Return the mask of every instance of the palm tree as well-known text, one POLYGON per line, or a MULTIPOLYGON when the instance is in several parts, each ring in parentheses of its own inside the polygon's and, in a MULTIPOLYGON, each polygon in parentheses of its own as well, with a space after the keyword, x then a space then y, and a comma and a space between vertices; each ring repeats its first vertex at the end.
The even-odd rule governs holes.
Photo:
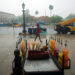
MULTIPOLYGON (((40 13, 37 11, 35 11, 35 14, 38 15, 40 13)), ((37 22, 37 19, 34 21, 37 22)))
POLYGON ((39 12, 37 11, 35 11, 35 13, 37 16, 39 12))
POLYGON ((53 7, 53 5, 49 5, 50 14, 50 18, 52 13, 53 7))

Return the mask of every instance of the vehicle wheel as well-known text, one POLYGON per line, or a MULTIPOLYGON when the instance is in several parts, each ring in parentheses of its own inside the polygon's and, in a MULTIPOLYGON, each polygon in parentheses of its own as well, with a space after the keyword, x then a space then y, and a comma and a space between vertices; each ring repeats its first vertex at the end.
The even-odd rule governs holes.
POLYGON ((74 32, 71 32, 71 34, 74 34, 74 32))
POLYGON ((60 31, 57 31, 58 34, 60 34, 60 31))
POLYGON ((67 34, 67 31, 64 31, 61 33, 66 34, 67 34))

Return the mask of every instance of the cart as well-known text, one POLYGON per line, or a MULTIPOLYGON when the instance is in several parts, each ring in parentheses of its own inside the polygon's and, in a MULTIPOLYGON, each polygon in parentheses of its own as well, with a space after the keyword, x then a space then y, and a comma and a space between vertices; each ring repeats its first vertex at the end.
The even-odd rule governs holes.
MULTIPOLYGON (((68 59, 68 65, 65 69, 64 65, 65 64, 61 65, 60 64, 56 58, 51 54, 49 50, 49 46, 46 47, 48 47, 47 51, 49 51, 49 59, 44 59, 32 60, 28 60, 27 57, 27 52, 29 51, 26 51, 25 61, 24 66, 24 71, 25 75, 64 75, 64 70, 66 69, 70 69, 71 61, 72 60, 68 59)), ((64 55, 62 61, 64 62, 64 55)), ((46 41, 47 43, 47 40, 46 41)), ((47 44, 48 46, 48 43, 47 44)), ((57 55, 57 54, 56 53, 56 55, 57 55)))
MULTIPOLYGON (((64 64, 62 65, 60 65, 60 64, 57 59, 58 58, 56 58, 50 53, 49 48, 47 41, 46 39, 47 46, 47 50, 49 53, 49 58, 48 59, 44 59, 32 60, 28 60, 27 57, 28 52, 27 43, 27 39, 25 45, 26 47, 26 51, 25 56, 23 60, 23 75, 64 75, 64 70, 66 69, 70 69, 71 61, 72 60, 68 59, 68 67, 64 68, 64 64)), ((64 62, 64 55, 62 61, 64 62)))

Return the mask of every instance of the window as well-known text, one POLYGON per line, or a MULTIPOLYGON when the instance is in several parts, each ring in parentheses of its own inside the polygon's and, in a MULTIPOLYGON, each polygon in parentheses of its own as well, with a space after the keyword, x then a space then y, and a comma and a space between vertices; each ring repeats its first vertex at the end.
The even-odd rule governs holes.
POLYGON ((66 24, 66 26, 73 26, 73 23, 68 23, 70 24, 66 24))
POLYGON ((73 22, 73 26, 75 26, 75 22, 73 22))

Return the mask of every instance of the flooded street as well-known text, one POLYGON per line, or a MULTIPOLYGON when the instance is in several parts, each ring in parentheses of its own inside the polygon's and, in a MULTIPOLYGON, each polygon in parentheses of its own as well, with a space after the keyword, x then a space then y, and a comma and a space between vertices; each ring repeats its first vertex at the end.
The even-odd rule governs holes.
POLYGON ((0 27, 0 75, 10 75, 12 71, 12 63, 14 56, 14 50, 16 46, 16 43, 17 35, 20 31, 20 29, 16 28, 18 29, 14 29, 10 27, 0 27))
MULTIPOLYGON (((18 33, 21 32, 22 32, 22 28, 18 28, 6 27, 0 27, 0 75, 10 75, 12 71, 12 62, 14 57, 14 53, 13 55, 16 45, 16 41, 18 37, 18 33)), ((48 27, 47 32, 48 32, 48 36, 49 38, 52 37, 55 39, 56 38, 57 39, 58 38, 62 39, 62 44, 63 42, 62 47, 63 49, 64 47, 64 46, 66 39, 68 43, 66 44, 68 45, 67 48, 69 51, 69 56, 71 60, 71 69, 67 70, 65 70, 65 75, 75 75, 75 34, 56 34, 56 33, 52 28, 48 27)))

